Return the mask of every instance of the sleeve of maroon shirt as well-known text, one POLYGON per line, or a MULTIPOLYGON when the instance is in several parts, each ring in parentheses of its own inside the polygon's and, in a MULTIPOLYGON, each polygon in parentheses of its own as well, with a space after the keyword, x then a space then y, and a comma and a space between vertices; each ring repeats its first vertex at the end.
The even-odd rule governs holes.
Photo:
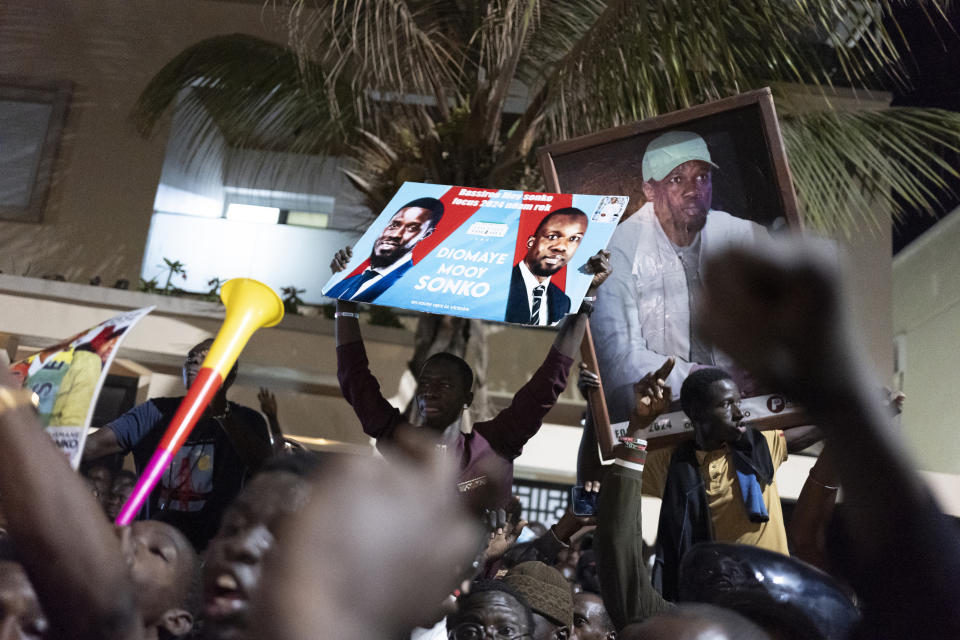
POLYGON ((388 440, 392 438, 396 427, 401 420, 400 412, 383 397, 377 380, 370 371, 368 361, 363 343, 359 341, 337 346, 338 380, 342 394, 354 410, 366 434, 379 440, 388 440))
POLYGON ((530 379, 514 396, 510 405, 489 421, 477 423, 474 429, 484 437, 495 451, 510 460, 519 456, 525 443, 537 433, 541 426, 543 419, 566 387, 568 375, 573 360, 552 347, 543 363, 530 379))

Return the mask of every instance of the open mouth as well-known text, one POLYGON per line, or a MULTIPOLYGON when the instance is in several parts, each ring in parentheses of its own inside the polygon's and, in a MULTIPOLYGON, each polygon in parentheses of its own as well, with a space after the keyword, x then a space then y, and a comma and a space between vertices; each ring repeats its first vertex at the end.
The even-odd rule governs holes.
POLYGON ((565 258, 558 256, 551 256, 543 259, 543 263, 547 266, 553 268, 557 268, 562 267, 565 263, 565 258))
POLYGON ((247 608, 248 600, 247 596, 234 576, 228 573, 223 573, 217 577, 212 587, 208 587, 206 596, 204 600, 204 612, 207 617, 214 618, 220 618, 244 612, 247 608))

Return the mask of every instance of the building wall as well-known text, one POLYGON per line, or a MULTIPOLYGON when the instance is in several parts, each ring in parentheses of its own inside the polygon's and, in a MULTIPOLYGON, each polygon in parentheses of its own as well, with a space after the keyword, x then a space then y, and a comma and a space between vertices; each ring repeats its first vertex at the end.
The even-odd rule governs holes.
POLYGON ((960 437, 957 430, 958 406, 956 386, 960 348, 960 250, 960 209, 938 223, 896 256, 893 263, 893 316, 894 330, 901 342, 903 359, 899 364, 898 382, 907 397, 903 417, 903 435, 922 469, 949 474, 960 474, 960 437))
POLYGON ((0 74, 36 81, 69 80, 75 85, 42 224, 0 222, 0 270, 6 273, 38 275, 58 272, 69 280, 84 281, 99 274, 107 284, 121 277, 137 282, 165 152, 168 124, 146 142, 136 132, 128 117, 138 95, 149 79, 167 62, 191 44, 216 35, 243 32, 279 41, 286 39, 275 12, 259 3, 240 3, 191 0, 145 0, 137 3, 118 0, 4 0, 0 5, 0 74))

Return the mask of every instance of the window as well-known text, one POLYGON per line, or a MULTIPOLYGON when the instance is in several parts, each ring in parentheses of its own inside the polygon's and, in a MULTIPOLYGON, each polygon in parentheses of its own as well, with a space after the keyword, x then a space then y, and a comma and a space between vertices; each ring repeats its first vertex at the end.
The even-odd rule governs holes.
POLYGON ((39 222, 45 205, 57 149, 64 124, 72 85, 68 82, 36 84, 0 80, 0 219, 20 221, 39 222))

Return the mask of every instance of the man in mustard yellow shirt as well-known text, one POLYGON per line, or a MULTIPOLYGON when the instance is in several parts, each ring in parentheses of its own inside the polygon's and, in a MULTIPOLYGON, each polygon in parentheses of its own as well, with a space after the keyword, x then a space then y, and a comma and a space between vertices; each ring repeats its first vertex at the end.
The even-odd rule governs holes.
MULTIPOLYGON (((674 448, 651 452, 644 465, 642 490, 644 494, 663 498, 658 529, 657 560, 652 579, 666 599, 675 600, 680 559, 694 543, 710 540, 755 545, 789 555, 787 539, 775 476, 776 471, 788 455, 788 450, 797 451, 813 443, 819 437, 814 428, 794 429, 789 442, 782 431, 760 432, 742 425, 739 388, 727 373, 717 368, 704 368, 691 373, 683 383, 680 396, 682 408, 689 418, 694 429, 694 438, 674 448)), ((638 394, 648 396, 649 403, 638 398, 638 406, 662 410, 670 395, 660 376, 648 376, 638 387, 638 394)))

